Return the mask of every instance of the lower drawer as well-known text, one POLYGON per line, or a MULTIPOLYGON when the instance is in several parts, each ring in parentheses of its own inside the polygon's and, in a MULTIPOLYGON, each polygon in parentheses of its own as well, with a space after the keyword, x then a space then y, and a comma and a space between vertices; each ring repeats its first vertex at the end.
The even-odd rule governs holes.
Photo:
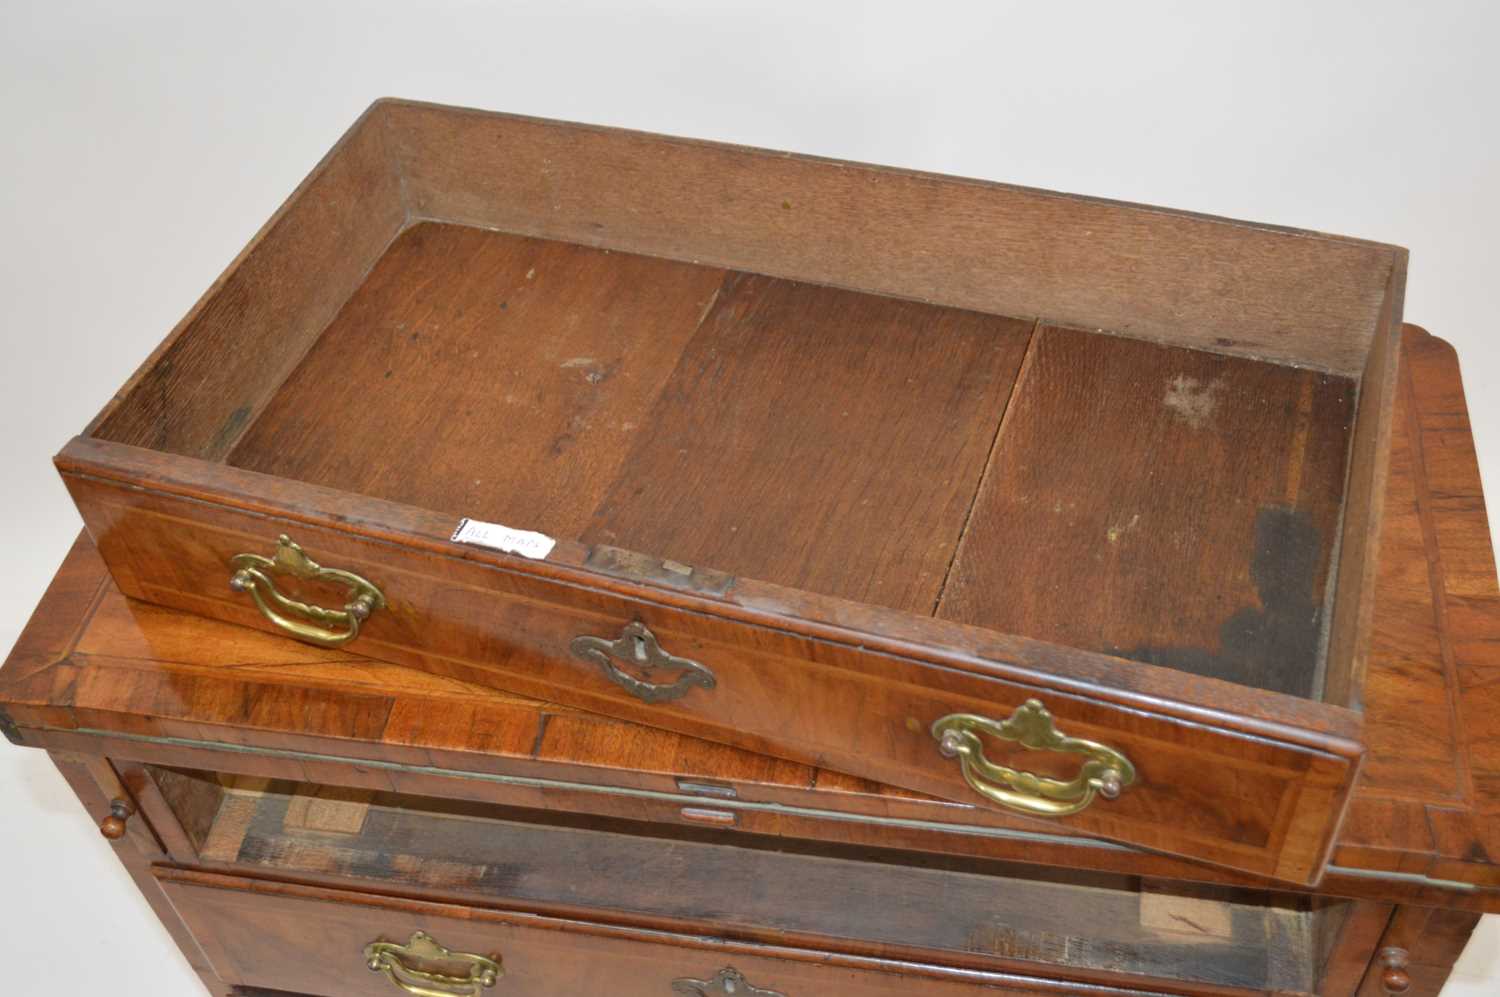
POLYGON ((180 825, 191 844, 175 856, 181 863, 230 875, 318 883, 327 887, 626 924, 647 923, 666 930, 860 953, 995 972, 1078 979, 1150 989, 1294 994, 1319 992, 1322 962, 1351 905, 1255 890, 1192 887, 995 863, 951 863, 922 856, 756 838, 717 830, 587 818, 424 796, 153 768, 151 774, 167 809, 159 823, 180 825))
POLYGON ((489 995, 635 997, 882 997, 918 993, 940 997, 1054 994, 1144 997, 1148 992, 994 973, 983 973, 773 946, 735 944, 712 938, 401 899, 192 871, 161 869, 157 879, 220 977, 248 993, 279 991, 323 997, 393 997, 404 994, 463 997, 489 995), (501 969, 493 985, 480 978, 491 962, 501 969), (413 940, 420 931, 431 943, 413 940))

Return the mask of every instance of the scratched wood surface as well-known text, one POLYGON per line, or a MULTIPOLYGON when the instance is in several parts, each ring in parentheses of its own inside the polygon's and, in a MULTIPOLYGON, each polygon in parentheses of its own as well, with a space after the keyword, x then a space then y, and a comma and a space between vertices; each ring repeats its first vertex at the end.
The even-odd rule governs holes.
POLYGON ((797 588, 923 614, 930 614, 1029 338, 1032 323, 738 273, 727 279, 711 312, 685 354, 625 464, 581 539, 636 550, 797 588))
POLYGON ((1354 419, 1354 382, 1313 371, 1044 327, 1037 334, 937 610, 938 616, 1306 697, 1320 697, 1322 636, 1331 602, 1329 567, 1337 539, 1349 435, 1354 419))
POLYGON ((927 614, 933 606, 1030 333, 1029 322, 459 226, 427 223, 404 231, 227 458, 235 466, 450 513, 634 550, 802 589, 927 614))
POLYGON ((1329 563, 1337 536, 1356 382, 1320 372, 1052 327, 1033 333, 1031 322, 468 227, 425 223, 403 231, 227 456, 233 466, 448 513, 610 545, 799 589, 958 621, 1315 699, 1321 696, 1323 635, 1330 609, 1329 563), (1024 352, 1027 374, 1009 407, 1024 352))
POLYGON ((449 225, 420 224, 403 232, 227 458, 237 466, 442 511, 566 537, 581 534, 602 491, 615 477, 632 440, 719 287, 724 271, 449 225))
POLYGON ((400 235, 226 458, 237 467, 450 513, 634 550, 785 586, 940 617, 1315 699, 1321 696, 1323 642, 1356 382, 1309 370, 1052 327, 1000 317, 473 228, 424 223, 400 235), (1009 405, 1024 352, 1026 377, 1009 405))

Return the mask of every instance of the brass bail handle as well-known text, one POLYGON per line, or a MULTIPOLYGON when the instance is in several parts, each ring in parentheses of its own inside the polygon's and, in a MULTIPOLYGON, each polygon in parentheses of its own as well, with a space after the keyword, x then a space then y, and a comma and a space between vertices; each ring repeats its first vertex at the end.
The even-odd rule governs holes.
POLYGON ((235 570, 228 583, 234 591, 250 593, 261 613, 271 622, 292 636, 310 643, 330 647, 346 644, 357 637, 362 623, 372 612, 385 606, 385 597, 375 585, 351 572, 321 566, 307 556, 299 545, 284 534, 279 537, 273 558, 243 552, 232 557, 230 563, 235 570), (279 591, 274 580, 276 574, 288 575, 297 579, 328 582, 345 586, 349 592, 349 599, 341 610, 331 610, 292 599, 279 591))
POLYGON ((370 971, 384 974, 399 989, 416 997, 476 997, 482 990, 493 987, 504 972, 500 960, 475 954, 452 951, 442 946, 424 932, 416 931, 406 944, 381 941, 370 942, 364 949, 365 964, 370 971), (419 967, 423 965, 466 966, 465 974, 441 973, 419 967))
POLYGON ((971 714, 950 714, 933 723, 931 732, 944 756, 958 758, 966 783, 985 798, 1028 815, 1059 817, 1079 813, 1099 797, 1112 800, 1136 780, 1135 768, 1123 753, 1099 743, 1066 736, 1055 727, 1052 715, 1039 700, 1029 699, 1004 722, 971 714), (1069 780, 1060 780, 992 763, 984 754, 981 733, 1021 744, 1024 748, 1082 755, 1085 759, 1077 776, 1069 780))

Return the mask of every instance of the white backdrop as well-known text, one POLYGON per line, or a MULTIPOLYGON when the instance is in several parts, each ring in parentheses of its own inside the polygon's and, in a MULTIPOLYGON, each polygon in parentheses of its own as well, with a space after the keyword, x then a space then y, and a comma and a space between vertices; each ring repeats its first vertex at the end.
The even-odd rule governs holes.
MULTIPOLYGON (((1500 61, 1493 52, 1500 16, 1485 3, 935 3, 598 3, 318 2, 90 4, 0 1, 0 332, 6 349, 0 369, 0 648, 8 648, 81 525, 48 460, 132 371, 362 109, 376 96, 393 95, 667 132, 1081 192, 1395 242, 1411 248, 1406 316, 1459 347, 1489 493, 1500 496, 1500 393, 1488 390, 1500 366, 1493 338, 1494 234, 1500 231, 1500 61)), ((0 748, 0 923, 8 940, 3 991, 22 996, 57 991, 174 997, 201 991, 89 823, 38 753, 0 748)), ((1500 985, 1500 930, 1469 949, 1448 995, 1493 994, 1500 985)))

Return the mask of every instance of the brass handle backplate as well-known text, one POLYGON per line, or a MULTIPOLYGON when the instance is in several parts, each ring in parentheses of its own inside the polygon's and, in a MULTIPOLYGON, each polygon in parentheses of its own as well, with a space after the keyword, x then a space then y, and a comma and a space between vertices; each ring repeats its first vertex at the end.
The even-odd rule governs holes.
POLYGON ((1066 736, 1056 729, 1051 713, 1037 699, 1030 699, 1003 722, 971 714, 950 714, 933 723, 931 732, 944 756, 958 758, 967 784, 984 797, 1017 811, 1036 816, 1064 816, 1077 813, 1089 806, 1098 795, 1111 800, 1135 780, 1134 766, 1121 752, 1098 743, 1066 736), (1019 743, 1027 749, 1079 754, 1086 758, 1078 775, 1071 780, 1060 780, 994 764, 984 756, 981 734, 1019 743))
POLYGON ((286 535, 280 535, 273 558, 245 553, 235 555, 229 562, 234 569, 229 586, 236 591, 249 591, 263 615, 275 625, 298 639, 323 646, 334 647, 348 643, 357 637, 362 623, 374 610, 384 607, 386 599, 376 586, 351 572, 320 566, 286 535), (278 590, 273 579, 274 574, 284 574, 303 580, 330 582, 348 587, 349 599, 342 610, 330 610, 289 598, 278 590))
POLYGON ((368 970, 382 973, 401 990, 416 997, 474 997, 484 989, 493 987, 504 972, 498 959, 446 949, 424 932, 417 931, 405 945, 377 940, 364 947, 364 957, 368 970), (465 967, 462 975, 418 968, 423 965, 440 965, 446 968, 465 967))
POLYGON ((726 967, 708 981, 689 978, 679 978, 672 982, 672 993, 681 997, 786 997, 781 992, 756 987, 748 983, 743 974, 732 967, 726 967))
POLYGON ((712 690, 717 683, 713 672, 697 662, 669 654, 662 649, 654 634, 642 623, 636 621, 627 625, 616 640, 587 635, 576 636, 571 642, 570 649, 577 658, 597 664, 609 679, 637 698, 652 704, 678 699, 695 686, 712 690), (673 683, 660 684, 637 678, 614 664, 617 659, 631 664, 641 670, 649 677, 656 668, 682 673, 673 683))

